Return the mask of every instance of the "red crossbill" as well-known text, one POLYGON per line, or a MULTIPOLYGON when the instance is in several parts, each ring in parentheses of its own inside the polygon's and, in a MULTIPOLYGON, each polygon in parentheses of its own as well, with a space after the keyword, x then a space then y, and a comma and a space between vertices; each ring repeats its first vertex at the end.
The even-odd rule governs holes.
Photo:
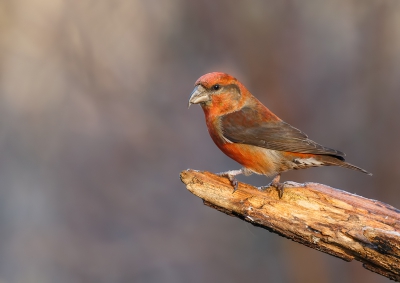
POLYGON ((307 135, 298 129, 283 121, 274 114, 258 100, 235 78, 225 73, 213 72, 204 75, 197 80, 188 104, 200 104, 204 112, 207 126, 210 136, 218 148, 228 156, 242 165, 243 169, 224 172, 219 174, 228 178, 236 191, 238 184, 235 176, 239 174, 249 175, 253 173, 261 174, 269 177, 275 176, 269 185, 261 188, 272 186, 277 189, 280 197, 282 197, 284 185, 279 182, 281 173, 289 170, 323 166, 339 166, 360 171, 367 174, 373 175, 361 168, 345 162, 344 153, 321 145, 309 139, 307 135))

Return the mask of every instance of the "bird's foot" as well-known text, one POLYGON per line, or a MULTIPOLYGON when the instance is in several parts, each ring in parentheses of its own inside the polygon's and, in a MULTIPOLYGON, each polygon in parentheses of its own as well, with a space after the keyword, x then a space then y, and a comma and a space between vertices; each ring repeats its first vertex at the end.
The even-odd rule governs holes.
POLYGON ((275 184, 271 184, 271 186, 275 187, 277 189, 279 198, 280 200, 283 196, 285 184, 283 183, 277 183, 275 184))
POLYGON ((232 170, 224 172, 219 173, 215 174, 219 176, 225 177, 229 180, 234 189, 232 193, 233 193, 237 190, 238 186, 238 182, 236 178, 234 177, 237 175, 243 174, 247 174, 247 171, 244 171, 243 168, 239 170, 232 170))
POLYGON ((257 188, 262 191, 268 189, 266 188, 274 187, 277 189, 279 198, 280 200, 283 196, 285 184, 279 182, 280 178, 280 173, 273 178, 273 179, 268 185, 259 187, 257 188))
POLYGON ((283 196, 285 184, 283 183, 274 183, 272 182, 265 186, 258 187, 258 190, 263 191, 271 187, 273 187, 277 189, 279 198, 281 199, 283 196))

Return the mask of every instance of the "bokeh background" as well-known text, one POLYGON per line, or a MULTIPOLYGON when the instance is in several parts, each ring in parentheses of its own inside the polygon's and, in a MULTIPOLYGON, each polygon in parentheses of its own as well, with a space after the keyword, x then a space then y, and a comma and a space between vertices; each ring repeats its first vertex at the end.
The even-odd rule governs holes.
MULTIPOLYGON (((305 247, 203 206, 202 201, 189 193, 179 179, 179 171, 189 168, 219 172, 240 167, 219 151, 208 136, 201 107, 186 107, 195 80, 206 72, 219 71, 231 73, 244 83, 254 95, 285 121, 301 129, 317 142, 346 152, 349 161, 374 173, 373 177, 340 168, 319 168, 286 173, 282 180, 319 182, 400 207, 400 149, 400 1, 396 0, 283 0, 222 1, 142 0, 0 0, 0 282, 275 282, 386 282, 390 281, 366 270, 357 262, 348 263, 305 247)), ((247 183, 264 186, 269 180, 264 177, 240 177, 247 183)))

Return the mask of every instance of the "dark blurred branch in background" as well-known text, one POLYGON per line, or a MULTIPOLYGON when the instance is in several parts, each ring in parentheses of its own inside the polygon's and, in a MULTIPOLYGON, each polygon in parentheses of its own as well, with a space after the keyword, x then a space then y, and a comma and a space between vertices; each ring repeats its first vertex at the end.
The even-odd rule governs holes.
POLYGON ((193 194, 203 199, 204 204, 232 216, 236 217, 302 244, 348 261, 355 259, 363 263, 365 268, 396 281, 400 281, 400 211, 393 207, 381 202, 368 199, 320 184, 312 183, 299 184, 295 183, 289 183, 285 190, 283 197, 279 199, 277 191, 273 188, 262 192, 249 185, 240 183, 237 191, 232 194, 232 187, 227 179, 208 172, 200 172, 192 170, 181 171, 181 180, 193 194))

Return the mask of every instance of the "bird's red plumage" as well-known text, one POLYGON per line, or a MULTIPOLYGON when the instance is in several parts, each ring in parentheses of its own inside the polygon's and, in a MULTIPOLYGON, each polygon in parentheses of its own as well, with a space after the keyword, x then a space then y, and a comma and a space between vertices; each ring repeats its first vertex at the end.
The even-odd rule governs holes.
POLYGON ((189 103, 200 103, 205 115, 207 127, 211 137, 220 150, 243 166, 248 171, 269 176, 275 175, 288 170, 331 165, 346 167, 368 173, 364 170, 344 161, 344 153, 320 145, 309 139, 304 133, 284 122, 274 114, 250 93, 236 78, 224 73, 216 72, 204 75, 197 80, 195 84, 197 88, 190 98, 189 103))

